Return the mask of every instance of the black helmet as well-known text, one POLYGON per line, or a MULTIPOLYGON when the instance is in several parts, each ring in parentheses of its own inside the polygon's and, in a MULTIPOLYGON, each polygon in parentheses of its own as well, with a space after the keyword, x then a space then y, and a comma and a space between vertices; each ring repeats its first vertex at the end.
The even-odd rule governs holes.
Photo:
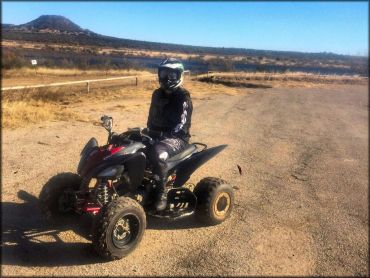
POLYGON ((158 75, 159 81, 161 88, 166 89, 174 89, 178 87, 182 84, 183 80, 183 76, 184 68, 183 64, 178 60, 174 58, 169 58, 164 60, 160 63, 160 64, 158 68, 158 75))

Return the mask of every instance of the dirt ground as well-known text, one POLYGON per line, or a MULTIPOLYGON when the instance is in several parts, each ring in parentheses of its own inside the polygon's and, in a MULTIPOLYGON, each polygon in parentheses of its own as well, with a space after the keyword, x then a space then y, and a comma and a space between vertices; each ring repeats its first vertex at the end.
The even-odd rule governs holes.
MULTIPOLYGON (((125 259, 105 263, 93 253, 89 238, 91 218, 87 217, 78 218, 66 226, 49 226, 41 215, 38 206, 38 195, 43 185, 54 175, 60 172, 75 171, 81 149, 90 137, 95 136, 103 144, 106 139, 106 130, 87 122, 50 122, 19 129, 2 131, 2 274, 8 276, 36 275, 41 276, 97 276, 242 275, 361 275, 368 276, 368 108, 368 86, 347 85, 322 88, 296 88, 246 89, 243 93, 231 95, 217 93, 193 98, 194 108, 191 140, 203 142, 211 146, 228 143, 227 148, 192 176, 191 182, 195 183, 205 176, 222 177, 235 187, 236 204, 230 219, 218 226, 202 227, 192 218, 175 221, 167 221, 148 218, 148 227, 138 248, 125 259), (239 175, 236 164, 241 166, 243 173, 239 175)), ((116 131, 123 131, 128 127, 145 126, 150 98, 150 92, 146 98, 132 98, 96 104, 77 103, 74 108, 81 113, 97 119, 104 113, 114 116, 116 131)))

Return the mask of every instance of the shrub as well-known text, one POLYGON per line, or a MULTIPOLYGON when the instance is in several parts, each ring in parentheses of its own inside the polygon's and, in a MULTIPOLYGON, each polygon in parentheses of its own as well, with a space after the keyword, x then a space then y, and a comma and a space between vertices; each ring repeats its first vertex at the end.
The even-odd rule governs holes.
POLYGON ((19 68, 25 66, 26 66, 26 61, 23 57, 12 51, 8 50, 4 50, 2 54, 2 68, 5 69, 19 68))

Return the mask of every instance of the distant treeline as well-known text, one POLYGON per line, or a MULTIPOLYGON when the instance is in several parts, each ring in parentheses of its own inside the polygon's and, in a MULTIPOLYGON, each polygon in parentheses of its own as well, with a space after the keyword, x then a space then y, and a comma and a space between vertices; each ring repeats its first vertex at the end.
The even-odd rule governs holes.
POLYGON ((113 60, 108 57, 88 54, 63 53, 47 50, 27 50, 19 49, 13 50, 7 49, 3 49, 2 58, 2 69, 10 69, 24 67, 32 67, 30 60, 35 59, 37 60, 38 66, 64 68, 78 68, 83 70, 90 69, 142 69, 145 67, 136 62, 124 58, 113 60))
POLYGON ((89 34, 65 34, 61 33, 57 34, 51 33, 25 32, 6 29, 2 31, 2 39, 49 43, 59 43, 71 45, 90 45, 103 47, 122 48, 131 48, 141 50, 169 51, 185 53, 209 54, 220 55, 262 56, 268 58, 274 58, 278 57, 282 59, 305 59, 309 60, 313 59, 320 60, 330 60, 332 59, 344 61, 361 59, 362 60, 366 58, 362 57, 358 57, 346 55, 341 55, 327 52, 319 53, 311 53, 287 51, 281 51, 259 50, 240 48, 207 47, 164 43, 160 43, 116 38, 93 33, 89 34))
MULTIPOLYGON (((30 59, 36 59, 39 66, 64 68, 95 69, 100 69, 104 70, 113 69, 134 69, 138 70, 143 69, 155 69, 163 58, 167 57, 165 53, 162 58, 155 58, 147 56, 135 56, 113 51, 111 54, 99 54, 97 49, 89 47, 78 53, 72 48, 66 47, 61 49, 48 46, 44 49, 3 48, 2 57, 2 69, 8 69, 26 67, 31 67, 30 59)), ((352 64, 349 68, 308 66, 301 61, 288 60, 291 62, 297 62, 294 66, 270 64, 256 64, 254 59, 248 58, 244 58, 239 61, 234 61, 221 56, 217 56, 209 59, 204 59, 203 54, 183 60, 186 69, 190 70, 194 73, 202 73, 208 71, 270 71, 274 72, 297 71, 309 72, 327 74, 359 74, 364 76, 368 76, 368 66, 361 64, 352 64)), ((258 60, 264 60, 260 56, 258 60)))

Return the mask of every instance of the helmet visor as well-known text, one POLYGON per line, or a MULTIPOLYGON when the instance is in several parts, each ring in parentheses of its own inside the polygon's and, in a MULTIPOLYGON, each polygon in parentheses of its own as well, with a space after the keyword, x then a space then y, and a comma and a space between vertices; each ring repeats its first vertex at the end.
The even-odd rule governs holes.
POLYGON ((178 71, 170 69, 164 68, 160 69, 159 70, 159 77, 160 79, 169 80, 178 80, 180 78, 179 73, 178 71))

